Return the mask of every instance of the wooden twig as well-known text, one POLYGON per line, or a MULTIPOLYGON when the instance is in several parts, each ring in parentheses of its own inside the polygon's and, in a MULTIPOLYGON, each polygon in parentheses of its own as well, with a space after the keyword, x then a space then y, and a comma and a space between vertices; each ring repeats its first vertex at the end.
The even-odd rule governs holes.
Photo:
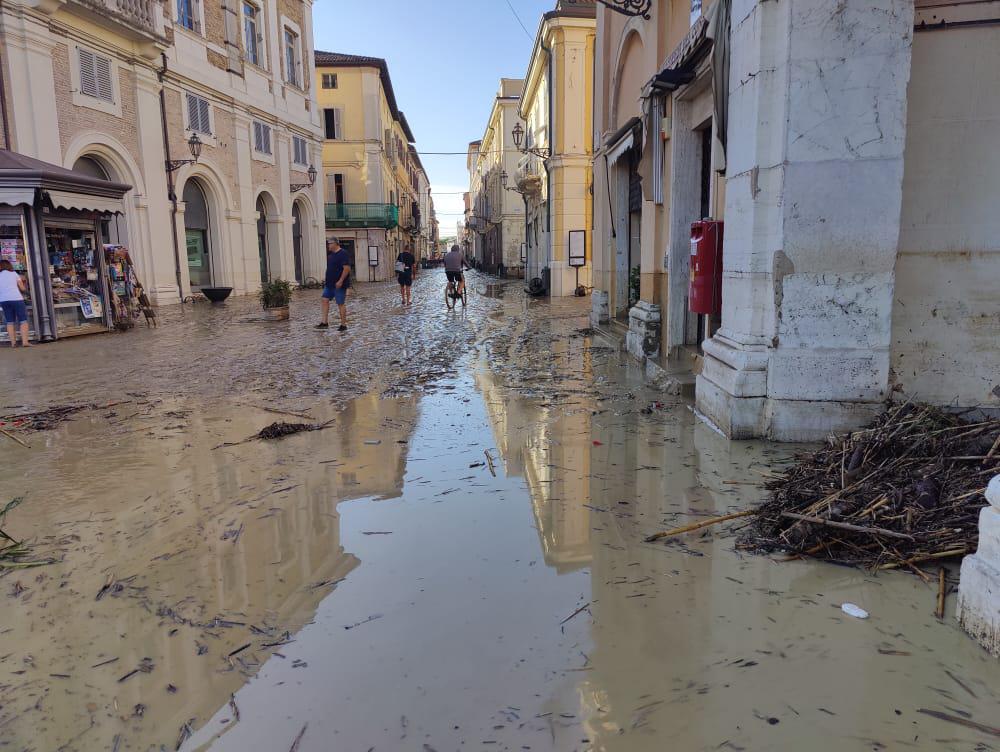
POLYGON ((946 591, 946 569, 942 566, 939 570, 939 586, 937 598, 936 617, 940 620, 944 618, 946 591))
POLYGON ((966 554, 969 551, 967 545, 960 548, 924 555, 915 556, 905 561, 899 562, 894 562, 878 566, 878 570, 889 570, 899 568, 911 564, 919 563, 925 561, 947 558, 966 554))
POLYGON ((24 447, 30 449, 30 445, 29 445, 19 438, 11 433, 0 427, 0 433, 24 447))
POLYGON ((737 513, 735 513, 713 518, 694 524, 651 535, 644 539, 644 542, 650 543, 665 538, 700 529, 731 520, 751 516, 757 514, 757 510, 747 510, 737 513))
POLYGON ((916 712, 926 715, 945 721, 953 723, 998 737, 1000 737, 1000 728, 991 727, 974 721, 970 719, 963 718, 938 711, 931 710, 923 708, 919 708, 916 712))
POLYGON ((864 534, 878 535, 912 541, 916 540, 911 535, 900 533, 882 528, 857 526, 847 523, 837 522, 818 517, 788 512, 781 512, 782 516, 788 518, 836 528, 864 534))
POLYGON ((583 605, 576 610, 571 614, 560 622, 560 626, 561 625, 566 623, 585 610, 592 604, 589 601, 583 605))
POLYGON ((488 450, 483 450, 487 460, 489 469, 494 478, 496 476, 496 472, 495 468, 494 461, 488 450))

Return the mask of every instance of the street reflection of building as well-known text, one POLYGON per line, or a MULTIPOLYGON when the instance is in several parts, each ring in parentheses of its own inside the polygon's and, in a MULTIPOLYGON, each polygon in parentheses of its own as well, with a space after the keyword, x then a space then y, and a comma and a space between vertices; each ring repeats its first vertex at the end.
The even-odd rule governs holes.
MULTIPOLYGON (((476 383, 484 397, 496 444, 508 475, 521 475, 525 480, 530 492, 533 511, 545 562, 562 573, 588 566, 592 557, 591 532, 591 417, 594 401, 585 395, 568 399, 572 406, 539 407, 536 400, 522 397, 498 384, 493 374, 479 370, 476 374, 476 383)), ((557 348, 564 350, 567 346, 564 340, 557 348)))
MULTIPOLYGON (((108 712, 88 735, 87 749, 111 749, 114 735, 123 731, 116 718, 143 704, 145 716, 127 736, 173 742, 179 727, 194 717, 202 722, 224 704, 274 651, 260 646, 292 636, 313 618, 320 603, 361 563, 341 542, 339 503, 348 499, 397 497, 402 489, 407 443, 415 423, 416 400, 381 400, 372 395, 347 403, 331 429, 288 440, 213 450, 222 429, 227 437, 249 435, 260 427, 260 415, 247 417, 245 409, 214 414, 192 411, 181 431, 166 431, 161 440, 123 444, 114 458, 117 467, 129 470, 103 476, 98 504, 85 480, 106 456, 105 421, 79 420, 66 424, 59 436, 59 473, 32 478, 31 500, 18 519, 20 531, 71 531, 81 539, 66 551, 66 560, 45 570, 48 579, 31 584, 35 597, 5 614, 5 639, 17 647, 17 662, 31 655, 31 675, 9 675, 13 662, 0 663, 0 684, 11 688, 39 686, 39 676, 65 675, 69 678, 45 679, 40 687, 74 693, 80 703, 49 703, 32 710, 38 696, 0 705, 2 736, 43 749, 58 749, 89 723, 76 715, 89 702, 108 712), (108 576, 127 583, 123 591, 93 600, 108 576), (156 668, 119 683, 118 679, 149 658, 156 668), (252 644, 231 664, 225 656, 247 643, 252 644), (233 626, 207 627, 218 617, 233 626), (104 660, 114 660, 109 666, 91 669, 104 660), (173 694, 163 690, 169 684, 179 689, 173 694), (377 436, 382 445, 365 444, 377 436)), ((162 435, 162 419, 148 425, 162 435)))

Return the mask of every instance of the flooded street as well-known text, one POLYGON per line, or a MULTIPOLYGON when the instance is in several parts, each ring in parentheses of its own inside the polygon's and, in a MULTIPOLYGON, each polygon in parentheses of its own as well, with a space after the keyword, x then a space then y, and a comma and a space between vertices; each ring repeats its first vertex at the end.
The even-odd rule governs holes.
POLYGON ((632 752, 715 750, 988 750, 1000 748, 997 737, 917 713, 921 707, 996 725, 1000 703, 1000 668, 957 628, 950 603, 943 623, 933 616, 935 590, 909 574, 865 572, 811 562, 785 562, 735 551, 732 528, 723 526, 654 543, 642 542, 652 532, 739 510, 761 499, 764 476, 797 448, 727 440, 699 420, 688 401, 649 389, 614 344, 588 329, 589 300, 529 301, 515 283, 488 296, 473 293, 467 311, 445 311, 442 272, 423 273, 415 284, 413 308, 400 308, 395 287, 364 286, 351 302, 352 326, 347 334, 314 331, 318 293, 296 293, 290 323, 262 324, 251 300, 162 311, 160 328, 62 342, 22 353, 2 351, 2 415, 86 402, 90 406, 49 430, 19 433, 30 449, 1 438, 0 502, 24 496, 3 527, 58 563, 0 574, 0 750, 252 750, 314 752, 533 750, 632 752), (246 440, 276 420, 329 426, 274 441, 246 440), (840 610, 847 601, 871 612, 863 622, 840 610))

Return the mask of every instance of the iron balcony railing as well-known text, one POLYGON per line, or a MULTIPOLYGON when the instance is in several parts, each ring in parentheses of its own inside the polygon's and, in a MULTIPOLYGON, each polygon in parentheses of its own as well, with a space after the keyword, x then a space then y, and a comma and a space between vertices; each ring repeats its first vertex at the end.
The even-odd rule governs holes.
POLYGON ((326 228, 330 229, 341 228, 367 228, 374 227, 388 229, 394 229, 399 224, 399 208, 392 204, 356 203, 345 203, 341 204, 326 204, 325 209, 326 228))

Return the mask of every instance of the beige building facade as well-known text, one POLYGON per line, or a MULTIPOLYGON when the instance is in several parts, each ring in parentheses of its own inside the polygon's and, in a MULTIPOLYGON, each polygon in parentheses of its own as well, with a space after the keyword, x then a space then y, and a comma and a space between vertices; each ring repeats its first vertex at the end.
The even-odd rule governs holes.
POLYGON ((542 288, 554 297, 573 295, 579 287, 581 292, 591 285, 593 188, 593 78, 596 32, 596 10, 593 2, 569 3, 559 2, 554 10, 543 15, 529 64, 518 115, 524 121, 514 141, 521 151, 515 176, 517 189, 523 197, 526 209, 526 278, 540 280, 542 288))
POLYGON ((479 236, 475 242, 474 255, 477 265, 486 272, 503 276, 523 276, 524 266, 522 247, 525 241, 524 204, 523 199, 505 184, 505 179, 512 180, 516 172, 520 156, 513 137, 514 126, 521 123, 518 113, 518 107, 524 83, 521 79, 503 78, 500 82, 483 137, 469 146, 470 191, 472 204, 472 229, 479 236))
POLYGON ((151 298, 158 303, 176 302, 205 286, 233 287, 237 294, 254 293, 267 278, 304 279, 322 271, 322 184, 310 185, 309 167, 320 160, 319 124, 311 85, 312 3, 293 0, 256 0, 212 6, 185 0, 163 3, 147 0, 61 0, 41 2, 5 2, 0 17, 0 39, 5 89, 5 130, 8 148, 41 160, 130 185, 121 215, 107 227, 103 241, 127 245, 151 298), (193 161, 188 142, 196 134, 202 145, 197 161, 193 161))
POLYGON ((318 104, 324 128, 322 172, 326 186, 326 232, 329 237, 337 237, 355 260, 357 281, 384 281, 392 277, 397 254, 409 247, 418 258, 427 254, 433 209, 430 184, 414 145, 415 139, 403 112, 399 109, 386 61, 382 58, 317 51, 315 55, 318 104))

